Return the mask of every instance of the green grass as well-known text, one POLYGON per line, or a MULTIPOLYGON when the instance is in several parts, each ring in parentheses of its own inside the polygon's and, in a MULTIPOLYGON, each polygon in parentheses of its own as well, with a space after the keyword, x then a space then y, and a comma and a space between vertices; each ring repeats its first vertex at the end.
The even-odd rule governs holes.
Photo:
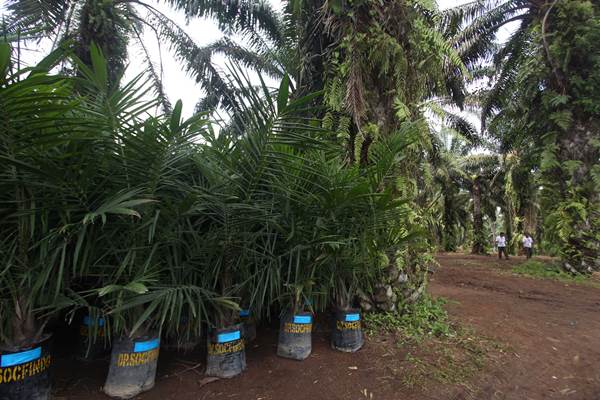
POLYGON ((432 381, 439 383, 451 385, 460 385, 470 391, 469 381, 481 371, 489 360, 489 353, 500 353, 505 352, 505 345, 491 339, 478 336, 471 330, 458 328, 453 337, 447 337, 440 340, 430 341, 427 346, 420 346, 415 349, 416 353, 408 352, 404 360, 410 365, 404 371, 401 377, 402 383, 410 388, 417 387, 427 387, 432 381))
POLYGON ((389 371, 408 388, 420 387, 425 388, 433 382, 452 385, 460 385, 469 389, 468 383, 485 366, 490 352, 498 353, 503 351, 503 345, 491 339, 481 337, 474 332, 451 322, 444 307, 449 301, 442 298, 434 299, 427 295, 417 303, 405 307, 402 313, 373 313, 364 315, 364 329, 369 336, 393 336, 393 342, 383 341, 386 351, 397 357, 404 353, 403 357, 387 359, 389 371))
POLYGON ((536 278, 557 280, 562 282, 587 285, 600 287, 600 283, 590 280, 588 276, 584 275, 574 275, 565 271, 558 265, 554 263, 548 263, 536 260, 530 260, 517 266, 513 267, 512 271, 517 274, 536 278))
POLYGON ((442 306, 448 302, 441 298, 433 299, 427 295, 418 302, 405 307, 402 313, 373 313, 364 315, 364 327, 365 331, 369 336, 378 333, 399 333, 402 342, 410 341, 414 341, 418 342, 427 337, 439 337, 452 335, 452 330, 448 320, 448 316, 446 311, 442 306))

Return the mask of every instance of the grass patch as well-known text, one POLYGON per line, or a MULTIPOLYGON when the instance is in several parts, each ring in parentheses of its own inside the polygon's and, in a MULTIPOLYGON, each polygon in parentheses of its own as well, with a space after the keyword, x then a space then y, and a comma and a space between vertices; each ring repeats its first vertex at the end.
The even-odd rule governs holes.
POLYGON ((447 300, 440 298, 434 299, 427 295, 418 302, 407 306, 401 313, 373 313, 364 315, 364 328, 367 335, 393 333, 397 333, 401 342, 411 341, 418 342, 427 337, 438 337, 449 336, 453 333, 448 320, 448 315, 446 311, 443 307, 447 300))
POLYGON ((517 274, 536 278, 547 279, 551 279, 569 283, 583 284, 593 286, 600 287, 600 283, 591 280, 588 276, 580 274, 574 275, 565 271, 557 263, 549 263, 536 260, 529 260, 524 263, 517 266, 513 267, 512 272, 517 274))
POLYGON ((441 298, 434 299, 426 295, 422 300, 405 308, 402 313, 374 313, 364 315, 364 330, 385 352, 385 367, 390 379, 400 380, 407 388, 419 388, 425 390, 430 387, 432 382, 451 385, 460 385, 470 390, 468 383, 486 364, 492 353, 504 353, 503 345, 491 339, 478 336, 473 330, 463 328, 451 322, 444 307, 448 300, 441 298))
POLYGON ((461 385, 470 390, 468 382, 480 371, 484 368, 491 352, 497 352, 501 353, 505 351, 504 346, 496 341, 478 336, 472 330, 457 329, 453 336, 429 342, 427 346, 418 346, 406 355, 405 360, 408 364, 404 370, 401 377, 403 384, 410 388, 418 387, 426 388, 431 381, 451 385, 461 385))

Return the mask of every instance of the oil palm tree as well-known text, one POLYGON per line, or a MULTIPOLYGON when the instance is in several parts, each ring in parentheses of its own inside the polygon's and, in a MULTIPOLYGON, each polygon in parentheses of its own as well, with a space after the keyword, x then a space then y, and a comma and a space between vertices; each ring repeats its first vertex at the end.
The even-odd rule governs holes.
POLYGON ((493 85, 484 98, 483 107, 483 123, 491 119, 489 130, 501 139, 503 150, 510 152, 515 149, 530 148, 530 159, 541 172, 541 180, 544 184, 542 205, 547 208, 546 231, 562 257, 565 268, 573 272, 588 271, 599 268, 597 239, 599 234, 598 202, 600 198, 596 176, 598 151, 591 136, 597 129, 597 110, 591 105, 598 103, 597 90, 594 85, 581 86, 580 81, 587 80, 597 67, 597 60, 590 56, 596 52, 597 41, 598 5, 590 1, 556 1, 514 0, 515 1, 480 2, 471 23, 462 33, 473 54, 494 59, 493 85), (487 44, 501 26, 514 21, 518 23, 518 27, 507 42, 500 45, 487 44), (582 38, 574 46, 570 39, 575 36, 582 38))
POLYGON ((503 182, 501 164, 497 155, 493 154, 470 154, 460 159, 459 162, 464 173, 464 186, 468 189, 471 194, 472 206, 473 231, 472 254, 485 254, 490 241, 484 230, 484 216, 486 215, 495 221, 497 201, 493 200, 499 198, 492 193, 498 192, 498 188, 502 188, 503 182))
POLYGON ((438 206, 434 211, 436 215, 443 214, 443 219, 436 218, 437 223, 429 229, 437 233, 438 239, 445 251, 455 251, 462 243, 461 239, 464 239, 464 234, 460 236, 460 231, 464 232, 468 231, 470 218, 469 205, 470 198, 467 184, 468 176, 459 160, 469 154, 471 146, 467 145, 458 138, 452 138, 448 146, 442 141, 439 146, 440 151, 433 161, 433 180, 438 191, 434 196, 434 202, 438 202, 438 206))
MULTIPOLYGON (((6 30, 19 32, 25 40, 39 41, 45 38, 51 40, 53 49, 67 43, 72 47, 77 56, 86 65, 91 66, 90 50, 93 42, 98 46, 108 61, 110 81, 115 84, 123 73, 128 56, 128 46, 132 40, 136 42, 146 59, 148 73, 153 79, 157 93, 161 98, 164 106, 169 107, 160 82, 160 73, 151 61, 141 35, 144 28, 148 29, 148 24, 140 12, 144 10, 151 15, 159 15, 163 21, 167 18, 152 7, 141 2, 93 1, 61 1, 47 0, 41 1, 19 0, 10 0, 6 7, 8 11, 6 30)), ((168 21, 167 25, 172 26, 172 21, 168 21)), ((156 33, 156 27, 150 26, 156 33)), ((74 64, 69 68, 76 68, 74 64)))

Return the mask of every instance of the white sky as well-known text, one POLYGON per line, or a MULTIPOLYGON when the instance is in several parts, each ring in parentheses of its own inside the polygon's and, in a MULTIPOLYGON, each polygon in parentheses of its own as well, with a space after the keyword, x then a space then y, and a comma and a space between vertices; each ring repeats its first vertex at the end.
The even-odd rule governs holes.
MULTIPOLYGON (((186 75, 180 64, 167 49, 164 43, 162 47, 163 84, 167 95, 173 104, 180 98, 183 102, 185 116, 191 116, 196 103, 203 95, 202 91, 192 78, 186 75)), ((148 0, 148 2, 176 22, 195 40, 197 45, 202 46, 217 40, 223 36, 213 21, 205 19, 192 19, 187 22, 183 13, 174 11, 160 0, 148 0)), ((126 77, 133 77, 145 69, 142 59, 139 55, 140 50, 133 47, 130 51, 129 65, 126 77)), ((145 36, 145 44, 157 65, 160 59, 158 44, 150 29, 146 29, 145 36)), ((32 63, 43 56, 45 47, 43 43, 22 57, 32 63)), ((441 9, 463 4, 473 0, 437 0, 441 9)), ((275 7, 280 8, 282 4, 282 0, 270 0, 275 7)), ((224 68, 225 59, 217 59, 217 64, 224 68)), ((3 8, 5 0, 0 0, 0 12, 3 8)), ((508 35, 509 30, 504 34, 508 35)))

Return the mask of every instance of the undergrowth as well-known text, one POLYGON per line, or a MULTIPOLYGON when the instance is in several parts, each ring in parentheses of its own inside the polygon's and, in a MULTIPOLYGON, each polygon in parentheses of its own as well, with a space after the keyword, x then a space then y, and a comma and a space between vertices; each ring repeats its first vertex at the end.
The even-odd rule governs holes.
POLYGON ((505 346, 497 341, 477 335, 473 330, 458 328, 453 336, 448 336, 439 340, 430 341, 427 345, 421 345, 414 347, 406 354, 404 359, 406 363, 400 378, 403 384, 410 388, 415 387, 427 387, 429 382, 433 381, 444 384, 454 385, 459 384, 467 390, 471 389, 468 382, 480 371, 484 368, 489 359, 491 354, 500 354, 505 352, 505 346))
POLYGON ((456 324, 452 324, 444 307, 449 300, 425 296, 418 303, 407 306, 400 313, 377 313, 364 315, 364 329, 369 336, 388 336, 382 340, 376 340, 391 357, 387 358, 386 369, 394 379, 398 379, 404 386, 426 388, 432 382, 455 385, 459 384, 469 390, 468 383, 479 371, 483 369, 491 354, 498 354, 504 352, 503 345, 493 339, 482 337, 472 330, 456 324), (389 341, 390 335, 394 340, 389 341))
POLYGON ((453 331, 448 319, 448 315, 443 306, 447 303, 447 300, 440 298, 433 299, 429 295, 425 295, 419 302, 408 305, 400 312, 374 313, 364 315, 365 332, 369 335, 380 333, 398 333, 404 341, 420 341, 424 338, 434 336, 439 337, 452 335, 453 331))
POLYGON ((565 271, 557 263, 549 263, 536 260, 530 260, 517 266, 513 267, 512 271, 517 274, 527 276, 538 278, 559 280, 559 281, 572 283, 585 284, 595 286, 600 286, 600 283, 590 280, 588 276, 580 274, 575 275, 565 271))

